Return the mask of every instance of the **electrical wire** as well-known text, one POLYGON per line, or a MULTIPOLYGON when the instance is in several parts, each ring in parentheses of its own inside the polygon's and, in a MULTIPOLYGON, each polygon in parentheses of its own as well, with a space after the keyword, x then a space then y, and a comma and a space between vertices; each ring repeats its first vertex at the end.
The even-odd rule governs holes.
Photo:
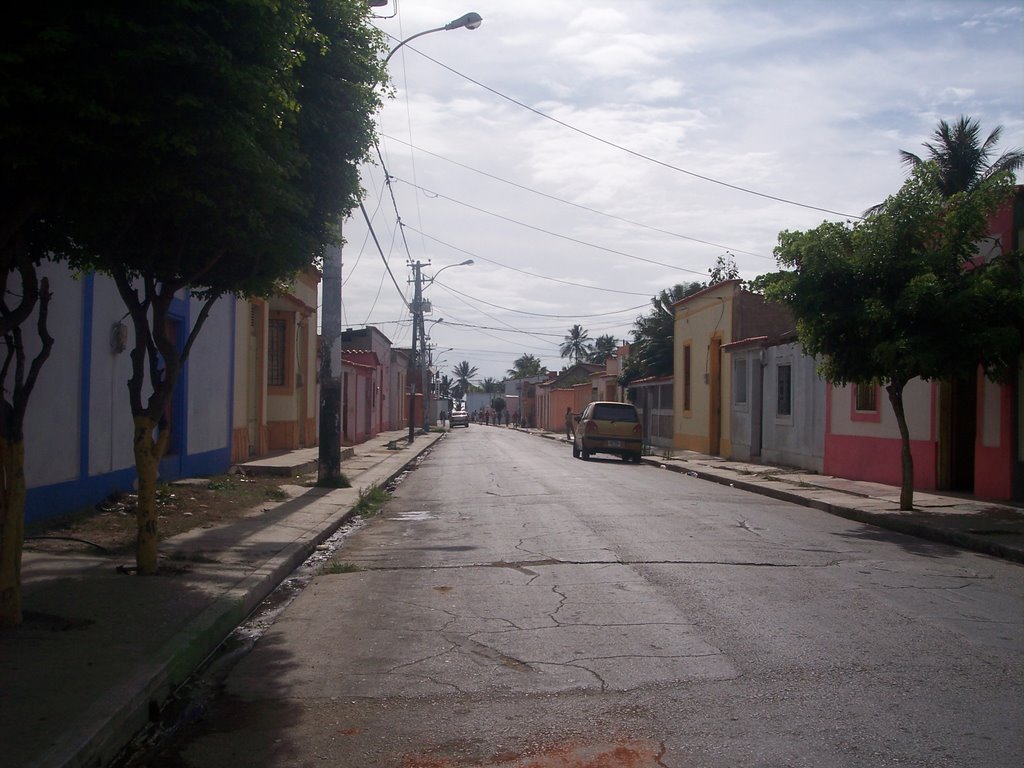
POLYGON ((670 269, 705 276, 706 273, 676 265, 650 259, 592 243, 576 238, 558 233, 499 214, 450 197, 397 177, 390 177, 394 180, 408 185, 437 197, 516 225, 554 237, 616 255, 670 269))
POLYGON ((571 319, 575 318, 584 319, 596 317, 608 317, 614 315, 637 310, 648 306, 647 303, 624 309, 609 312, 586 315, 558 315, 542 313, 536 313, 514 309, 495 304, 476 298, 470 296, 462 292, 458 291, 443 283, 436 283, 451 292, 491 307, 518 314, 522 314, 535 317, 541 317, 559 319, 571 319))
POLYGON ((634 226, 681 239, 726 250, 731 252, 774 261, 774 257, 747 251, 715 243, 650 225, 573 202, 517 183, 418 147, 395 137, 382 134, 386 139, 403 144, 417 151, 431 156, 475 173, 511 186, 554 201, 634 226))
POLYGON ((410 305, 396 279, 385 256, 364 205, 361 200, 359 206, 366 223, 383 261, 388 274, 391 278, 406 308, 410 308, 410 305))
POLYGON ((413 47, 406 45, 406 50, 411 50, 446 70, 511 103, 574 132, 635 157, 665 168, 711 183, 744 193, 786 204, 839 216, 844 218, 862 220, 863 216, 835 211, 826 208, 799 202, 754 190, 726 182, 679 167, 628 148, 583 130, 534 108, 472 78, 413 47))
POLYGON ((404 226, 423 237, 457 252, 511 271, 532 277, 574 287, 619 294, 639 296, 647 296, 647 293, 621 290, 587 285, 539 274, 508 265, 498 261, 461 248, 423 232, 409 225, 404 226))

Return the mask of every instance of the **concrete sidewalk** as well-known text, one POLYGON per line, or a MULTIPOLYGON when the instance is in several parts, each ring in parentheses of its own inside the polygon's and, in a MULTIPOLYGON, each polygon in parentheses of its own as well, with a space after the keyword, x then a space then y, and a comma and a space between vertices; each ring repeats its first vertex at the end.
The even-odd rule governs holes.
MULTIPOLYGON (((924 539, 944 543, 1024 564, 1024 508, 1013 504, 983 500, 968 496, 915 491, 913 512, 899 511, 900 488, 888 485, 844 479, 790 468, 734 461, 689 451, 670 451, 668 456, 644 456, 644 463, 820 510, 824 512, 924 539)), ((567 442, 562 434, 532 429, 524 431, 550 439, 567 442)))
MULTIPOLYGON (((124 559, 88 553, 74 554, 25 551, 22 571, 25 624, 0 633, 0 739, 5 767, 106 766, 159 709, 162 703, 288 575, 349 518, 362 490, 387 484, 441 437, 442 433, 419 435, 409 447, 405 430, 380 434, 350 451, 341 468, 353 485, 347 489, 309 489, 288 501, 266 505, 262 512, 222 526, 191 531, 161 542, 162 570, 158 577, 140 578, 117 572, 124 559)), ((302 472, 315 467, 317 448, 256 462, 246 470, 302 472)))

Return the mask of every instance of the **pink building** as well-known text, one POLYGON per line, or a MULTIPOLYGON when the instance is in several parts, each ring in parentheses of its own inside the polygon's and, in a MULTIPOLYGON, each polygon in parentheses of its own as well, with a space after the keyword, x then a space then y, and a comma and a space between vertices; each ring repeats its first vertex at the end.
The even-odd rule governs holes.
MULTIPOLYGON (((985 378, 980 369, 972 380, 945 382, 910 381, 905 389, 904 398, 914 464, 915 489, 924 490, 950 490, 1000 500, 1024 498, 1024 465, 1021 460, 1024 437, 1024 355, 1020 355, 1014 382, 1003 386, 985 378)), ((884 389, 869 384, 827 388, 824 473, 843 477, 899 485, 901 480, 900 459, 901 444, 895 418, 884 389)), ((980 244, 978 260, 984 261, 1021 247, 1021 236, 1024 231, 1024 187, 1018 187, 1016 198, 993 218, 991 236, 980 244)))

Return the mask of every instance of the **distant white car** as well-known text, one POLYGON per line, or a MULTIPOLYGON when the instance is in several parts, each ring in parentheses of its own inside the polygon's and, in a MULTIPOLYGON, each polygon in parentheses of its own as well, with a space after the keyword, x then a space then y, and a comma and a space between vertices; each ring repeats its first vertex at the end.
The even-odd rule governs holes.
POLYGON ((462 426, 468 428, 469 424, 469 416, 467 411, 463 410, 454 410, 450 416, 450 421, 451 427, 462 426))

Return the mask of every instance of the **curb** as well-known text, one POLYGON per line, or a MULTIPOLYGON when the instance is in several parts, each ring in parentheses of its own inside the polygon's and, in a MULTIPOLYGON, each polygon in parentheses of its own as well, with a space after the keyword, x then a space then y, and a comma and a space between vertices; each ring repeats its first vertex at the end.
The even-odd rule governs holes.
MULTIPOLYGON (((955 546, 974 552, 1024 564, 1024 552, 970 533, 928 525, 923 523, 882 514, 868 512, 852 507, 830 503, 807 497, 797 492, 776 488, 673 465, 664 464, 660 461, 645 458, 644 462, 672 472, 687 474, 708 481, 810 508, 846 519, 922 539, 955 546)), ((850 494, 859 498, 869 497, 850 494)))
MULTIPOLYGON (((164 644, 157 653, 154 667, 138 675, 133 684, 116 687, 97 702, 96 709, 103 709, 103 701, 110 701, 111 716, 92 729, 86 726, 63 736, 58 743, 42 755, 45 764, 67 768, 94 768, 115 759, 137 733, 158 717, 163 704, 216 650, 237 626, 243 622, 274 590, 326 540, 354 515, 354 505, 348 505, 330 517, 324 526, 307 538, 294 541, 273 557, 258 566, 227 592, 220 595, 164 644)), ((441 434, 435 439, 424 443, 392 471, 370 485, 388 484, 445 435, 441 434)), ((353 483, 352 488, 359 490, 363 487, 353 483)), ((323 496, 328 497, 334 489, 330 489, 323 496)))
MULTIPOLYGON (((658 458, 643 457, 642 462, 668 471, 685 474, 699 479, 733 487, 752 493, 814 509, 835 516, 917 538, 954 546, 970 551, 1013 562, 1024 564, 1024 551, 981 536, 957 530, 944 528, 888 515, 868 512, 853 507, 819 501, 796 492, 727 477, 674 464, 667 464, 658 458)), ((561 436, 554 433, 530 433, 546 439, 561 441, 561 436)), ((870 498, 856 494, 849 494, 857 498, 870 498)))

